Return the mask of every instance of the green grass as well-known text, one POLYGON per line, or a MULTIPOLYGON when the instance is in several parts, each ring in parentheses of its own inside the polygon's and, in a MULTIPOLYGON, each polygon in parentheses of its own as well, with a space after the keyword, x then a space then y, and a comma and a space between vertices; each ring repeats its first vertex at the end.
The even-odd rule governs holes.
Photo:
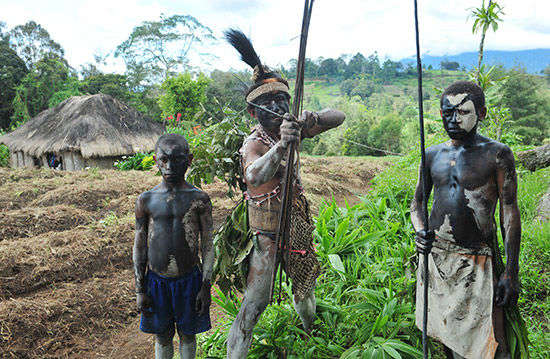
POLYGON ((537 207, 540 200, 547 190, 550 183, 550 167, 535 172, 519 171, 518 203, 522 217, 522 239, 520 259, 520 278, 522 286, 522 291, 519 301, 520 310, 526 322, 532 344, 531 353, 533 358, 548 358, 548 349, 550 345, 550 228, 550 222, 542 223, 537 219, 537 207))

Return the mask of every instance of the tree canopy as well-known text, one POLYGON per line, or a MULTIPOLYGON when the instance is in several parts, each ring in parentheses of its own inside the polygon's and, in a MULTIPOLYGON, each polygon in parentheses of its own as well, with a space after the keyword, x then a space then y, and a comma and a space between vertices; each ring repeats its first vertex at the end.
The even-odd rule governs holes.
POLYGON ((28 70, 24 62, 10 46, 8 42, 4 40, 0 40, 0 89, 3 89, 0 93, 0 128, 7 128, 11 121, 11 117, 13 114, 13 107, 12 103, 15 96, 15 89, 28 72, 28 70))
POLYGON ((134 78, 136 84, 149 84, 162 81, 175 74, 190 67, 189 57, 196 49, 197 45, 214 38, 211 28, 203 25, 193 16, 185 15, 174 15, 169 17, 161 16, 159 21, 146 21, 134 28, 128 39, 119 45, 114 53, 115 57, 122 57, 127 65, 129 76, 134 78))
POLYGON ((18 55, 22 58, 29 69, 32 69, 44 56, 53 54, 60 58, 64 57, 64 51, 60 44, 51 39, 50 35, 47 30, 40 25, 33 21, 30 21, 25 24, 14 27, 8 34, 11 46, 17 51, 18 55))

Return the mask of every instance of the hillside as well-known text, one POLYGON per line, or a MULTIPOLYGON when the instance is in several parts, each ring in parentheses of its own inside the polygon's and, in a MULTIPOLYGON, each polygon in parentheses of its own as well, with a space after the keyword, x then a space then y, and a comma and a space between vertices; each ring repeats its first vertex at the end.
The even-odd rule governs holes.
MULTIPOLYGON (((550 49, 531 49, 529 50, 506 51, 494 50, 488 50, 484 51, 484 63, 488 65, 501 65, 508 70, 519 66, 523 68, 529 73, 539 73, 550 65, 550 49)), ((460 54, 439 56, 425 55, 422 58, 422 64, 427 67, 430 65, 435 68, 439 68, 442 61, 452 61, 457 62, 466 69, 470 69, 477 66, 478 62, 478 52, 465 52, 460 54)), ((416 64, 416 59, 411 56, 411 58, 402 59, 401 62, 405 64, 411 63, 416 64)))
MULTIPOLYGON (((24 358, 107 357, 111 358, 146 357, 151 356, 150 336, 138 334, 138 315, 135 305, 131 256, 133 241, 134 219, 133 212, 136 195, 158 184, 159 178, 152 172, 95 170, 75 172, 65 172, 46 170, 15 170, 0 168, 0 283, 0 349, 6 358, 24 358)), ((302 174, 307 194, 315 213, 322 200, 330 200, 333 196, 342 206, 346 202, 355 203, 369 188, 369 180, 390 163, 384 160, 304 157, 302 174)), ((214 221, 218 226, 235 203, 227 197, 225 186, 219 183, 205 186, 204 190, 212 196, 214 221)), ((213 319, 218 315, 214 308, 213 319)))

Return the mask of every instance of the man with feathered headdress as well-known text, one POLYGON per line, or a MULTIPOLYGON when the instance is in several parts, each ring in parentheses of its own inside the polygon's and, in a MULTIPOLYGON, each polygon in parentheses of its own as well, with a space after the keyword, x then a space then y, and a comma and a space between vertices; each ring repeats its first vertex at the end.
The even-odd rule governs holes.
MULTIPOLYGON (((311 138, 325 131, 338 126, 345 120, 345 114, 339 111, 327 109, 317 113, 304 111, 297 121, 289 113, 290 96, 288 83, 281 75, 262 64, 250 41, 241 31, 229 30, 225 33, 228 41, 240 54, 243 61, 253 68, 253 83, 245 92, 248 111, 259 123, 245 140, 240 151, 241 155, 243 176, 247 186, 245 197, 247 201, 249 226, 254 238, 254 247, 249 258, 249 268, 246 280, 246 288, 240 310, 231 328, 228 338, 228 358, 245 358, 251 342, 253 328, 269 302, 271 279, 275 264, 276 245, 275 241, 281 204, 280 191, 284 168, 288 165, 299 167, 299 161, 287 165, 285 158, 289 145, 304 138, 311 138), (252 105, 251 103, 267 108, 269 112, 252 105)), ((292 281, 292 288, 294 304, 306 330, 310 330, 314 319, 316 305, 314 293, 315 282, 320 272, 320 266, 313 249, 312 239, 313 225, 307 202, 304 195, 298 171, 296 170, 291 213, 290 240, 284 251, 285 271, 292 281)))

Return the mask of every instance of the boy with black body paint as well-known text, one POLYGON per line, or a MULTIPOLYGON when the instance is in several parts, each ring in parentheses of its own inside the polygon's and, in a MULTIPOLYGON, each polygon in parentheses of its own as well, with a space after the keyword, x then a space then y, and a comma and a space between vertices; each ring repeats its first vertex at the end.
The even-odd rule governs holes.
MULTIPOLYGON (((477 126, 486 116, 485 98, 482 89, 473 83, 460 80, 446 89, 441 98, 441 114, 445 129, 450 138, 447 142, 428 148, 426 152, 427 178, 429 191, 434 190, 434 201, 429 221, 429 229, 423 228, 423 177, 421 171, 411 209, 411 218, 417 234, 417 245, 419 253, 425 253, 427 241, 435 236, 429 262, 428 334, 444 343, 449 358, 509 358, 505 335, 503 306, 515 305, 518 298, 518 266, 521 231, 520 216, 517 204, 517 180, 513 154, 509 147, 477 134, 477 126), (496 246, 496 227, 494 215, 497 203, 500 202, 500 221, 505 244, 507 261, 505 271, 498 277, 494 270, 495 256, 500 255, 496 246)), ((422 328, 423 296, 423 260, 421 257, 417 278, 416 318, 418 327, 422 328)))
POLYGON ((136 220, 135 238, 133 256, 138 309, 142 314, 140 328, 143 332, 156 334, 155 349, 155 359, 173 358, 173 342, 176 326, 180 339, 179 353, 182 359, 194 358, 196 350, 196 334, 210 329, 209 307, 211 303, 210 283, 214 258, 212 242, 212 209, 210 200, 208 195, 185 182, 185 173, 192 159, 187 142, 183 136, 172 134, 160 136, 155 149, 155 161, 162 175, 163 181, 151 190, 143 193, 138 197, 135 210, 136 220), (202 267, 198 254, 199 248, 202 256, 202 267))

